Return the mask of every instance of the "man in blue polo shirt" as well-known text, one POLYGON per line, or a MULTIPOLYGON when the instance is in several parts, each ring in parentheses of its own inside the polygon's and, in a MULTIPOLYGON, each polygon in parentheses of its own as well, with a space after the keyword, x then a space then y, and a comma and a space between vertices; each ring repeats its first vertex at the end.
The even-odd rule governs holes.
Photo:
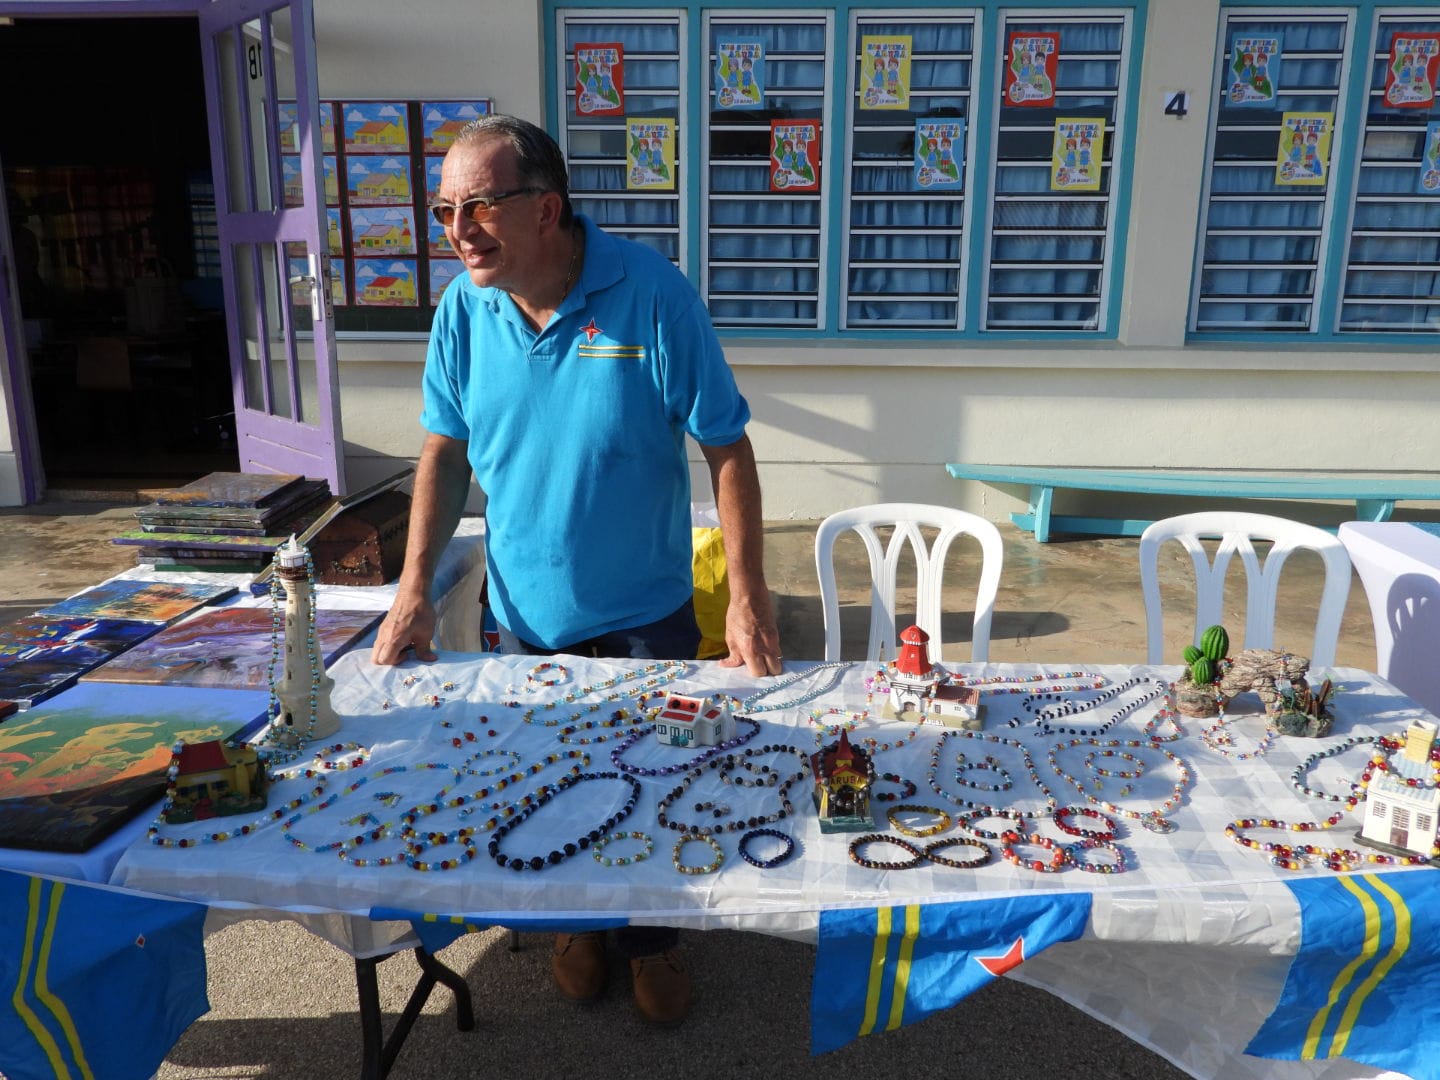
MULTIPOLYGON (((425 441, 417 467, 407 555, 395 603, 377 635, 374 662, 396 664, 408 648, 431 660, 435 615, 430 594, 435 568, 465 505, 472 473, 486 495, 489 595, 506 653, 693 659, 700 639, 692 602, 689 476, 684 443, 687 434, 699 443, 710 470, 724 540, 730 600, 726 621, 727 666, 745 665, 753 676, 780 673, 778 634, 763 571, 760 487, 745 427, 750 411, 735 385, 702 301, 673 264, 643 245, 610 236, 571 209, 563 154, 543 130, 514 117, 490 116, 466 126, 445 158, 435 212, 467 272, 447 288, 435 315, 423 383, 425 441)), ((688 1010, 690 985, 668 928, 629 928, 616 934, 617 948, 630 957, 636 1001, 643 1015, 658 1022, 678 1022, 688 1010)), ((603 990, 605 967, 603 937, 561 934, 551 961, 559 989, 568 997, 588 1001, 603 990)))

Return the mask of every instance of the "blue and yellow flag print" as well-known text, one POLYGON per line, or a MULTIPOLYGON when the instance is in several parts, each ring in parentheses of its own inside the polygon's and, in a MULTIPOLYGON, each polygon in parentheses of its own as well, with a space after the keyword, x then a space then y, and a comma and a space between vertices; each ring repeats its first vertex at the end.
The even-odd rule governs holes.
POLYGON ((0 1073, 12 1080, 139 1080, 152 1076, 183 1031, 209 1008, 203 940, 205 906, 0 871, 0 1073))
POLYGON ((1287 883, 1300 906, 1302 940, 1278 1002, 1245 1051, 1253 1056, 1286 1060, 1316 1060, 1340 1057, 1407 1074, 1417 1080, 1440 1080, 1440 930, 1440 875, 1430 869, 1382 874, 1359 874, 1287 883))
POLYGON ((855 1038, 907 1025, 948 1007, 1054 943, 1078 939, 1089 921, 1092 899, 1089 893, 1065 893, 949 903, 820 912, 818 948, 812 986, 812 1053, 819 1054, 844 1046, 855 1038))

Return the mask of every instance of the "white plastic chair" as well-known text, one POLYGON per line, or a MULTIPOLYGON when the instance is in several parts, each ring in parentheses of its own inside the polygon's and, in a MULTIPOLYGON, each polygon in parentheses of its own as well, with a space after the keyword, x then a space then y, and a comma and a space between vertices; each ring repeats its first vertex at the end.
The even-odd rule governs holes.
POLYGON ((1342 618, 1350 587, 1351 563, 1339 538, 1313 526, 1263 514, 1239 512, 1200 512, 1159 520, 1145 528, 1140 540, 1139 557, 1148 635, 1148 664, 1177 663, 1179 658, 1164 656, 1162 616, 1158 576, 1158 556, 1161 545, 1174 538, 1190 553, 1195 568, 1197 592, 1195 644, 1206 627, 1223 622, 1222 607, 1225 577, 1231 557, 1238 552, 1247 571, 1246 621, 1243 648, 1272 648, 1279 580, 1285 559, 1296 549, 1314 549, 1324 559, 1325 577, 1310 658, 1313 667, 1333 665, 1342 618), (1201 537, 1219 539, 1213 565, 1200 541, 1201 537), (1257 538, 1273 544, 1263 563, 1251 542, 1257 538))
POLYGON ((832 553, 838 536, 851 528, 863 539, 869 558, 872 588, 867 662, 879 661, 882 649, 898 650, 895 605, 897 570, 907 545, 914 551, 917 568, 917 625, 930 635, 930 659, 939 661, 942 654, 941 625, 941 591, 945 557, 954 538, 966 534, 975 536, 981 544, 983 560, 976 597, 971 657, 974 662, 987 661, 992 614, 1003 561, 1003 544, 997 527, 982 517, 953 508, 909 503, 887 503, 852 508, 834 513, 821 522, 816 535, 816 563, 824 615, 825 660, 839 660, 841 649, 839 606, 832 553), (894 525, 895 529, 883 554, 876 526, 894 525), (939 534, 928 551, 921 526, 939 528, 939 534))

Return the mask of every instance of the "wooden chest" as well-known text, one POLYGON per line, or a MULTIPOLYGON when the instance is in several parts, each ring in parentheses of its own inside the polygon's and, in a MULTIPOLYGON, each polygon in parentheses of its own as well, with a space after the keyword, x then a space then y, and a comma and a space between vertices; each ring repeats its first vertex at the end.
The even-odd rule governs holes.
POLYGON ((410 510, 410 495, 391 489, 343 512, 321 530, 309 543, 317 582, 325 584, 362 586, 383 585, 395 579, 402 569, 407 538, 410 510))

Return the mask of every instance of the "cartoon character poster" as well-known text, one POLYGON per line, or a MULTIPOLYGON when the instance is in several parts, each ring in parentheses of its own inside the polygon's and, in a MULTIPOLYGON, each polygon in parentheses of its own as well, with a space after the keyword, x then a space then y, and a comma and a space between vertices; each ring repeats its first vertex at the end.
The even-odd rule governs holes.
POLYGON ((771 135, 770 190, 775 192, 792 191, 817 191, 819 187, 819 121, 771 120, 771 135))
POLYGON ((866 110, 905 109, 909 108, 910 68, 912 52, 912 38, 908 36, 867 36, 862 37, 861 58, 860 98, 859 107, 866 110))
POLYGON ((963 189, 963 167, 965 140, 965 119, 958 118, 941 120, 915 120, 914 157, 914 176, 916 187, 922 190, 950 189, 959 190, 963 189))
POLYGON ((1227 72, 1226 104, 1230 107, 1261 108, 1275 108, 1282 52, 1282 37, 1274 34, 1260 35, 1237 33, 1232 35, 1230 46, 1230 60, 1227 72))
POLYGON ((1440 195, 1440 119, 1427 124, 1419 177, 1416 190, 1421 194, 1430 195, 1440 195))
POLYGON ((764 100, 764 45, 758 41, 717 41, 715 74, 716 100, 719 109, 736 110, 748 110, 762 108, 764 100))
POLYGON ((1105 127, 1105 120, 1097 118, 1061 118, 1056 120, 1052 144, 1051 181, 1050 189, 1056 191, 1099 191, 1105 127))
POLYGON ((623 48, 619 42, 611 43, 576 43, 574 51, 576 69, 575 86, 575 111, 578 117, 624 115, 623 48))
POLYGON ((627 142, 626 190, 648 190, 675 191, 675 121, 670 118, 626 118, 627 142))
POLYGON ((1386 74, 1384 101, 1386 106, 1397 108, 1429 108, 1434 105, 1437 76, 1440 72, 1440 35, 1431 34, 1423 35, 1396 34, 1393 39, 1386 74))
POLYGON ((1058 69, 1059 33, 1010 33, 1005 68, 1005 103, 1012 106, 1055 107, 1055 87, 1058 69))
POLYGON ((1324 186, 1328 178, 1328 156, 1334 120, 1333 112, 1316 113, 1286 112, 1282 117, 1280 140, 1277 151, 1276 184, 1280 186, 1324 186))

